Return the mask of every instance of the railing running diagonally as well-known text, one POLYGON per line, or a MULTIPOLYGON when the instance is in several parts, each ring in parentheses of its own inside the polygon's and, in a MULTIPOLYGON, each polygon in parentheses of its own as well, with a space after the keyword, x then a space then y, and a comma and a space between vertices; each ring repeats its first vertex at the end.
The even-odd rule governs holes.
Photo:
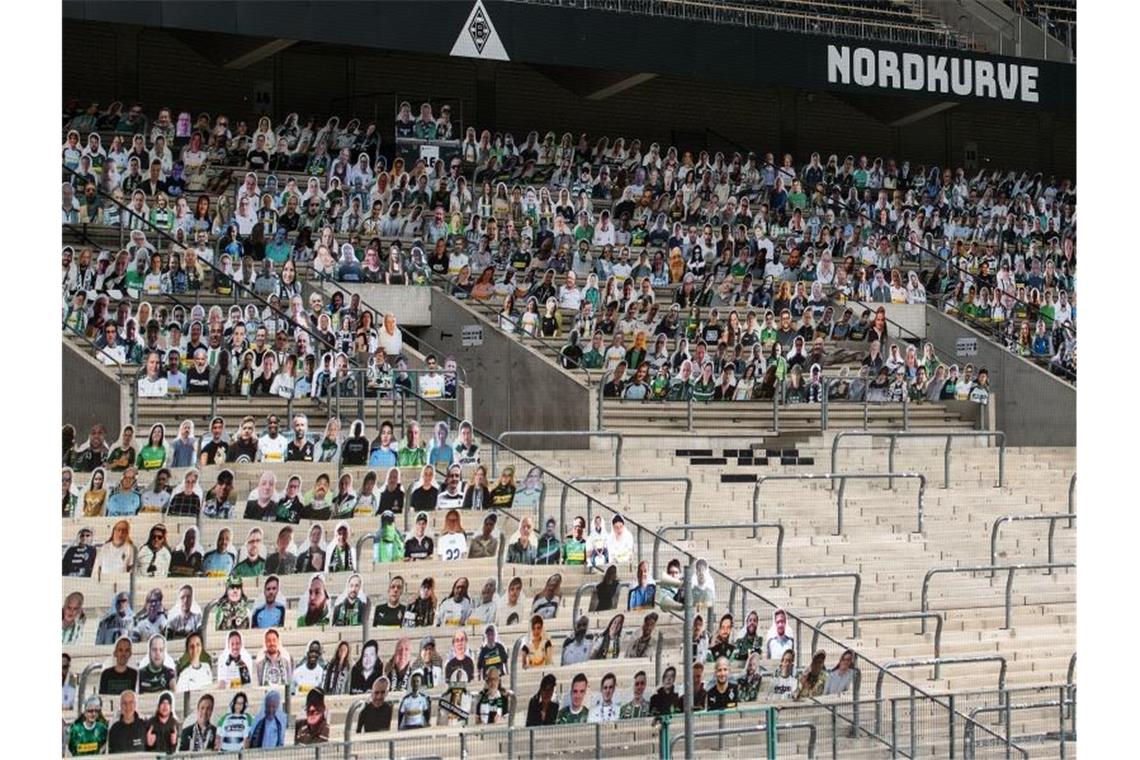
MULTIPOLYGON (((562 477, 483 430, 475 429, 475 433, 484 442, 484 446, 498 447, 503 453, 508 453, 518 461, 547 475, 565 490, 595 504, 612 515, 623 514, 594 494, 588 493, 573 481, 562 477)), ((936 696, 894 673, 888 673, 884 678, 901 691, 912 692, 928 702, 936 710, 944 711, 947 726, 952 727, 960 721, 969 721, 968 717, 953 708, 948 698, 936 696)), ((759 602, 773 609, 783 606, 722 571, 710 565, 709 572, 719 583, 726 584, 730 591, 738 591, 753 597, 759 602)), ((856 712, 850 720, 852 730, 858 732, 876 742, 889 747, 889 741, 860 723, 856 712)), ((660 543, 670 551, 695 562, 699 556, 663 536, 660 543)), ((848 643, 835 638, 824 632, 820 632, 820 638, 829 646, 842 650, 853 649, 848 643)), ((657 532, 644 525, 631 515, 623 515, 627 525, 639 532, 653 535, 657 532)), ((855 651, 863 668, 876 672, 883 669, 877 662, 855 651)), ((795 621, 797 627, 815 631, 816 627, 791 611, 786 611, 789 621, 795 621)), ((433 408, 439 414, 446 416, 451 413, 429 400, 424 400, 424 404, 433 408)), ((978 732, 1004 742, 1002 738, 984 726, 979 726, 978 732)), ((860 669, 855 674, 858 681, 860 669)), ((639 547, 639 560, 642 558, 639 547)))
POLYGON ((837 499, 837 510, 836 529, 833 535, 843 535, 843 514, 845 501, 844 496, 846 484, 849 479, 858 480, 887 480, 893 483, 894 478, 915 479, 920 483, 917 498, 917 532, 922 534, 924 525, 924 498, 926 487, 926 478, 924 474, 916 472, 896 472, 890 467, 890 472, 878 474, 838 473, 834 472, 814 474, 810 473, 794 474, 767 475, 758 477, 753 490, 752 501, 753 520, 758 521, 760 512, 759 493, 763 483, 771 481, 810 481, 814 480, 841 481, 837 499))
POLYGON ((776 550, 776 574, 783 574, 783 550, 785 534, 785 528, 781 522, 751 522, 749 523, 718 523, 714 525, 696 524, 666 525, 660 528, 654 535, 650 575, 653 579, 659 577, 659 552, 661 541, 668 532, 684 531, 687 536, 694 531, 716 531, 721 532, 727 529, 752 529, 752 538, 757 538, 759 529, 766 528, 775 528, 778 532, 776 550))
POLYGON ((943 488, 949 488, 950 484, 951 441, 955 438, 995 438, 999 447, 997 488, 1004 487, 1005 453, 1005 433, 1001 431, 967 431, 933 432, 843 431, 836 434, 832 442, 831 453, 831 470, 836 471, 839 449, 839 443, 844 438, 861 437, 889 439, 888 459, 888 470, 894 471, 895 447, 898 439, 910 439, 927 438, 946 439, 944 454, 944 479, 943 488))
MULTIPOLYGON (((871 613, 836 616, 828 616, 818 619, 815 624, 816 628, 812 633, 811 645, 809 651, 813 652, 817 651, 818 638, 824 626, 831 624, 852 623, 879 621, 924 620, 934 618, 936 623, 934 638, 934 655, 936 659, 941 657, 941 643, 944 618, 943 613, 933 612, 902 612, 900 613, 871 613)), ((934 678, 938 679, 940 675, 941 662, 935 664, 934 678)))
POLYGON ((1071 698, 1066 694, 1067 686, 1059 686, 1059 699, 1015 704, 1006 703, 1000 706, 985 706, 972 709, 969 714, 971 721, 963 728, 963 742, 964 756, 970 760, 976 756, 976 726, 981 724, 976 720, 979 715, 993 713, 1001 713, 1007 742, 1007 752, 1012 739, 1012 712, 1017 711, 1040 710, 1060 707, 1060 714, 1057 738, 1060 743, 1060 757, 1065 758, 1064 743, 1075 738, 1075 727, 1066 730, 1065 707, 1075 707, 1075 698, 1071 698))
MULTIPOLYGON (((1043 514, 1036 513, 1032 514, 1008 515, 997 518, 994 522, 991 530, 990 545, 990 565, 997 565, 997 547, 999 530, 1003 524, 1026 521, 1049 521, 1047 544, 1047 563, 1051 565, 1055 563, 1054 541, 1055 531, 1057 522, 1063 520, 1071 521, 1074 517, 1068 514, 1043 514)), ((991 573, 992 578, 995 573, 991 573)))
MULTIPOLYGON (((543 437, 547 436, 564 437, 608 438, 616 441, 613 449, 614 453, 614 478, 621 478, 621 459, 624 443, 624 433, 613 431, 538 431, 508 430, 500 434, 499 440, 504 441, 509 437, 543 437)), ((492 456, 491 467, 492 471, 497 472, 496 461, 496 449, 492 447, 492 456)), ((615 481, 615 490, 620 494, 622 481, 615 481)))
MULTIPOLYGON (((572 610, 572 620, 576 621, 581 613, 581 605, 582 597, 589 593, 594 593, 599 586, 599 582, 588 582, 580 585, 575 593, 572 610)), ((617 585, 619 593, 623 590, 627 592, 633 587, 633 583, 629 581, 619 581, 617 585)), ((620 611, 620 607, 614 609, 620 611)))
MULTIPOLYGON (((560 525, 564 530, 567 523, 566 519, 567 499, 572 485, 586 483, 594 484, 619 483, 685 483, 685 492, 683 506, 684 522, 687 524, 691 522, 692 479, 686 476, 663 477, 649 476, 622 476, 620 477, 573 477, 564 483, 559 505, 560 525)), ((587 511, 587 525, 591 524, 593 513, 592 506, 596 500, 588 496, 587 511)), ((635 524, 637 528, 637 552, 640 559, 642 542, 642 529, 639 524, 635 524)), ((540 504, 539 517, 539 524, 544 523, 544 516, 540 504)))
MULTIPOLYGON (((1001 571, 1007 573, 1004 608, 1005 612, 1005 622, 1003 626, 1003 630, 1011 629, 1012 611, 1012 589, 1014 574, 1018 571, 1036 570, 1071 569, 1076 567, 1076 562, 1065 562, 1063 563, 1050 563, 1011 565, 957 566, 932 568, 927 571, 923 580, 921 592, 921 610, 926 613, 929 609, 928 593, 931 581, 934 576, 940 574, 951 574, 989 572, 1001 571)), ((922 633, 926 631, 925 619, 922 626, 922 633)))
MULTIPOLYGON (((853 632, 855 637, 859 638, 859 602, 862 583, 861 573, 854 571, 827 571, 823 572, 808 572, 781 574, 744 575, 738 579, 741 585, 752 581, 765 580, 781 581, 786 580, 801 580, 843 578, 850 578, 854 580, 852 595, 852 604, 853 632)), ((730 591, 728 608, 731 612, 735 606, 736 585, 730 591)), ((741 620, 746 615, 747 594, 743 594, 741 600, 741 620)), ((817 626, 812 626, 818 635, 822 635, 817 626)), ((797 619, 797 627, 801 623, 797 619)), ((799 639, 797 630, 797 640, 799 639)))
POLYGON ((875 695, 875 719, 876 733, 880 733, 881 727, 882 688, 885 677, 892 669, 924 667, 934 665, 950 665, 973 664, 988 662, 1000 662, 1000 668, 998 678, 998 691, 1004 694, 1007 669, 1007 658, 1003 655, 995 654, 993 655, 976 655, 936 658, 914 659, 890 661, 883 665, 876 678, 875 695))

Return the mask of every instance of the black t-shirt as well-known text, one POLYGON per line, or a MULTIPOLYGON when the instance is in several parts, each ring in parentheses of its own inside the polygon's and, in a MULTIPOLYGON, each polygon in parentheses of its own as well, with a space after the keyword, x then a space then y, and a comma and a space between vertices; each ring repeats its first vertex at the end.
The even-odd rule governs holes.
POLYGON ((272 384, 275 376, 266 378, 264 374, 259 374, 254 380, 251 386, 250 393, 251 396, 269 395, 272 384))
POLYGON ((735 684, 729 683, 726 688, 723 694, 719 692, 717 687, 715 686, 707 692, 707 709, 713 711, 731 709, 737 707, 739 700, 738 690, 735 684))
POLYGON ((229 444, 226 440, 216 441, 212 439, 205 444, 200 449, 201 454, 205 455, 207 465, 218 464, 227 461, 227 456, 229 444))
POLYGON ((369 441, 363 437, 354 437, 348 439, 343 446, 341 455, 343 464, 348 465, 362 466, 367 463, 370 447, 369 441))
POLYGON ((305 440, 299 444, 294 437, 287 446, 286 461, 293 462, 298 461, 309 462, 313 461, 314 451, 313 444, 307 440, 305 440))
POLYGON ((389 490, 386 488, 380 491, 378 503, 378 512, 381 513, 386 510, 390 510, 395 514, 402 513, 404 504, 404 492, 401 486, 394 490, 389 490))
POLYGON ((136 714, 134 721, 128 724, 121 720, 112 724, 109 729, 107 746, 109 754, 113 754, 146 751, 146 736, 148 722, 136 714))
POLYGON ((276 518, 276 502, 270 501, 263 509, 257 499, 251 499, 247 501, 243 515, 243 519, 248 520, 255 520, 274 521, 276 518))
POLYGON ((548 725, 553 725, 556 723, 558 711, 558 705, 556 701, 552 701, 546 705, 546 709, 544 713, 542 703, 537 695, 531 698, 528 704, 526 723, 526 727, 548 725))
POLYGON ((147 722, 148 728, 153 730, 156 742, 150 751, 170 754, 177 750, 179 734, 178 730, 179 726, 172 715, 163 722, 154 716, 147 722))
POLYGON ((362 710, 358 719, 357 728, 357 733, 364 733, 390 730, 393 713, 392 705, 386 702, 377 708, 369 701, 362 710))
POLYGON ((660 715, 678 713, 683 710, 683 702, 681 697, 675 693, 667 693, 660 690, 650 697, 649 709, 651 715, 660 715))
POLYGON ((457 674, 461 672, 465 675, 464 681, 467 682, 474 680, 475 668, 475 664, 469 655, 459 659, 454 657, 447 662, 445 666, 444 675, 447 682, 451 683, 456 680, 457 674))
POLYGON ((232 463, 238 462, 251 463, 256 461, 257 449, 257 442, 255 438, 248 441, 237 439, 228 447, 226 455, 226 461, 232 463))
POLYGON ((253 149, 247 155, 247 160, 250 170, 257 171, 264 170, 268 164, 269 160, 269 155, 266 151, 253 149))
POLYGON ((210 376, 210 370, 207 368, 199 372, 196 366, 192 366, 186 373, 187 394, 205 394, 209 393, 210 376))
POLYGON ((433 539, 429 536, 424 536, 422 539, 412 536, 405 540, 405 558, 410 559, 426 559, 431 558, 434 553, 434 544, 433 539))
POLYGON ((374 612, 373 621, 373 626, 383 626, 398 627, 402 625, 406 608, 404 604, 399 604, 395 607, 391 607, 386 601, 385 603, 376 607, 374 612))
MULTIPOLYGON (((182 729, 179 742, 179 751, 192 751, 195 730, 197 723, 194 723, 182 729)), ((217 727, 212 724, 208 724, 206 728, 202 731, 202 738, 206 748, 210 751, 215 746, 217 727)))
POLYGON ((169 689, 175 675, 172 669, 165 667, 161 667, 157 670, 151 670, 149 663, 138 671, 138 690, 140 694, 158 693, 169 689))
POLYGON ((66 577, 91 577, 96 554, 95 548, 89 545, 84 546, 72 546, 65 552, 62 563, 62 574, 66 577))
POLYGON ((133 690, 137 687, 138 671, 128 666, 124 672, 118 673, 112 668, 104 669, 100 675, 99 694, 118 695, 127 690, 133 690))
POLYGON ((418 488, 411 493, 411 508, 414 510, 435 510, 439 492, 438 488, 434 487, 428 488, 418 488))

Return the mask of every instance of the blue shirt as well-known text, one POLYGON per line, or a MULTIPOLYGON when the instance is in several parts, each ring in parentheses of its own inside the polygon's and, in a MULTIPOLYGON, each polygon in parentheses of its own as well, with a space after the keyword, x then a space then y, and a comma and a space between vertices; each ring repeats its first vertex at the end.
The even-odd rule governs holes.
POLYGON ((435 446, 429 451, 428 458, 428 464, 442 470, 449 468, 453 462, 454 454, 453 450, 450 446, 446 444, 442 446, 435 446))
POLYGON ((644 589, 637 586, 632 587, 629 591, 628 602, 628 609, 633 610, 653 606, 655 601, 656 586, 652 583, 648 583, 644 589))
POLYGON ((378 447, 370 451, 368 466, 373 467, 393 467, 397 466, 397 453, 390 448, 387 449, 378 447))
POLYGON ((137 514, 141 506, 141 497, 137 492, 133 491, 123 492, 117 490, 110 495, 107 502, 106 511, 106 516, 132 516, 137 514))
POLYGON ((260 607, 254 611, 252 619, 253 627, 260 629, 283 626, 285 618, 285 608, 279 602, 270 607, 260 607))

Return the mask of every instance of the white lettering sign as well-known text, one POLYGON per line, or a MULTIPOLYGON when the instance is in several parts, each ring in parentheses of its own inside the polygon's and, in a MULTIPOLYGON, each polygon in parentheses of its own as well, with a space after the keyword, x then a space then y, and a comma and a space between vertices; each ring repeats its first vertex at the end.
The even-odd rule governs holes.
POLYGON ((461 329, 461 342, 463 347, 475 347, 483 345, 483 329, 481 325, 477 324, 463 325, 461 329))
POLYGON ((1040 73, 1038 66, 956 56, 904 53, 861 47, 827 45, 827 78, 829 83, 919 92, 946 94, 1031 103, 1039 102, 1038 82, 1040 73))
POLYGON ((956 355, 959 357, 971 357, 977 355, 977 337, 959 337, 956 341, 956 355))

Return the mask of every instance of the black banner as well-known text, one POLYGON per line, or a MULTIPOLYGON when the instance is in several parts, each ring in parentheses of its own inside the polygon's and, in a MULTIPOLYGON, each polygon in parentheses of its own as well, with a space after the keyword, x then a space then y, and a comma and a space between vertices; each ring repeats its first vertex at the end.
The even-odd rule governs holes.
POLYGON ((433 0, 274 2, 203 0, 161 0, 150 3, 122 3, 105 0, 64 0, 64 15, 71 18, 322 42, 505 61, 675 75, 764 87, 774 86, 919 97, 947 101, 1005 104, 1059 111, 1076 109, 1076 65, 980 54, 950 49, 899 45, 679 19, 492 0, 453 1, 433 0))

